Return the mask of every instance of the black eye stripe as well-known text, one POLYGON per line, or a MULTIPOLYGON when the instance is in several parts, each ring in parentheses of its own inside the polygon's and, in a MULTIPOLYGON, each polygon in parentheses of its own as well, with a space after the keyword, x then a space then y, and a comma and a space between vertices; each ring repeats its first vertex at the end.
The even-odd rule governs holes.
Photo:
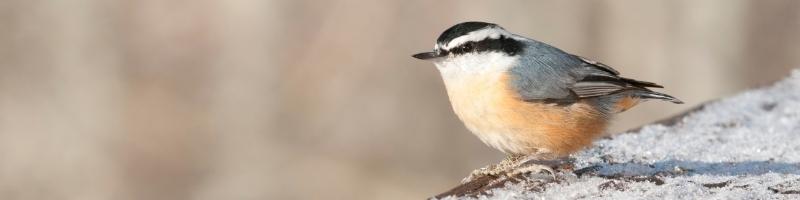
POLYGON ((468 42, 461 45, 453 48, 448 51, 443 51, 443 53, 447 54, 451 53, 457 55, 474 52, 489 52, 487 51, 503 52, 507 54, 512 56, 517 54, 522 51, 522 45, 520 42, 508 37, 502 36, 496 39, 488 38, 477 42, 473 41, 468 42))

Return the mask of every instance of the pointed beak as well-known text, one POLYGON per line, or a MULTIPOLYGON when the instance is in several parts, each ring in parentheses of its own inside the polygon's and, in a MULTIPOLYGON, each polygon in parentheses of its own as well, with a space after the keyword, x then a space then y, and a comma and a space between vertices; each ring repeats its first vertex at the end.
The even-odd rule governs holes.
POLYGON ((442 57, 445 55, 440 53, 434 52, 422 52, 424 53, 420 53, 412 55, 412 57, 423 60, 428 60, 436 58, 442 57))

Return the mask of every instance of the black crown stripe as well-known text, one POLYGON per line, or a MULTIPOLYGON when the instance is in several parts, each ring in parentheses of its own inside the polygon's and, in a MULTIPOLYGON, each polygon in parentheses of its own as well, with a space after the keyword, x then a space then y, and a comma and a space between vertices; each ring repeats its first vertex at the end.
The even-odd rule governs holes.
POLYGON ((449 50, 441 50, 444 55, 450 54, 459 55, 474 52, 502 52, 512 56, 519 54, 523 50, 521 42, 509 37, 501 36, 495 39, 491 38, 487 38, 483 40, 479 41, 470 41, 453 48, 449 50))

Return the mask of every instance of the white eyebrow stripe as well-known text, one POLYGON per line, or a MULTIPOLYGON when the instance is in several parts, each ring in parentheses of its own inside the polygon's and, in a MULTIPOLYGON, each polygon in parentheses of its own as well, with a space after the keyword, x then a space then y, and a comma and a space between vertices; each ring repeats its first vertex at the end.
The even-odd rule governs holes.
POLYGON ((470 41, 475 42, 483 40, 487 38, 496 39, 501 37, 499 36, 513 37, 513 34, 501 28, 495 27, 486 28, 471 32, 469 34, 455 38, 448 43, 443 46, 443 50, 449 50, 454 47, 456 47, 460 45, 470 41))

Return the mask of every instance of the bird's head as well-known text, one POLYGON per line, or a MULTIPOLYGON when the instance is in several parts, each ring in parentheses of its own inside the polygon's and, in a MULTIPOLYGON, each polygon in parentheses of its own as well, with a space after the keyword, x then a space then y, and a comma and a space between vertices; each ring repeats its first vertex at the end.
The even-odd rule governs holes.
POLYGON ((517 56, 523 49, 522 38, 511 33, 496 24, 483 22, 464 22, 455 25, 445 30, 438 38, 432 52, 424 52, 413 55, 413 57, 424 60, 431 60, 438 62, 460 57, 472 57, 476 59, 482 55, 493 53, 500 53, 506 56, 517 56))

